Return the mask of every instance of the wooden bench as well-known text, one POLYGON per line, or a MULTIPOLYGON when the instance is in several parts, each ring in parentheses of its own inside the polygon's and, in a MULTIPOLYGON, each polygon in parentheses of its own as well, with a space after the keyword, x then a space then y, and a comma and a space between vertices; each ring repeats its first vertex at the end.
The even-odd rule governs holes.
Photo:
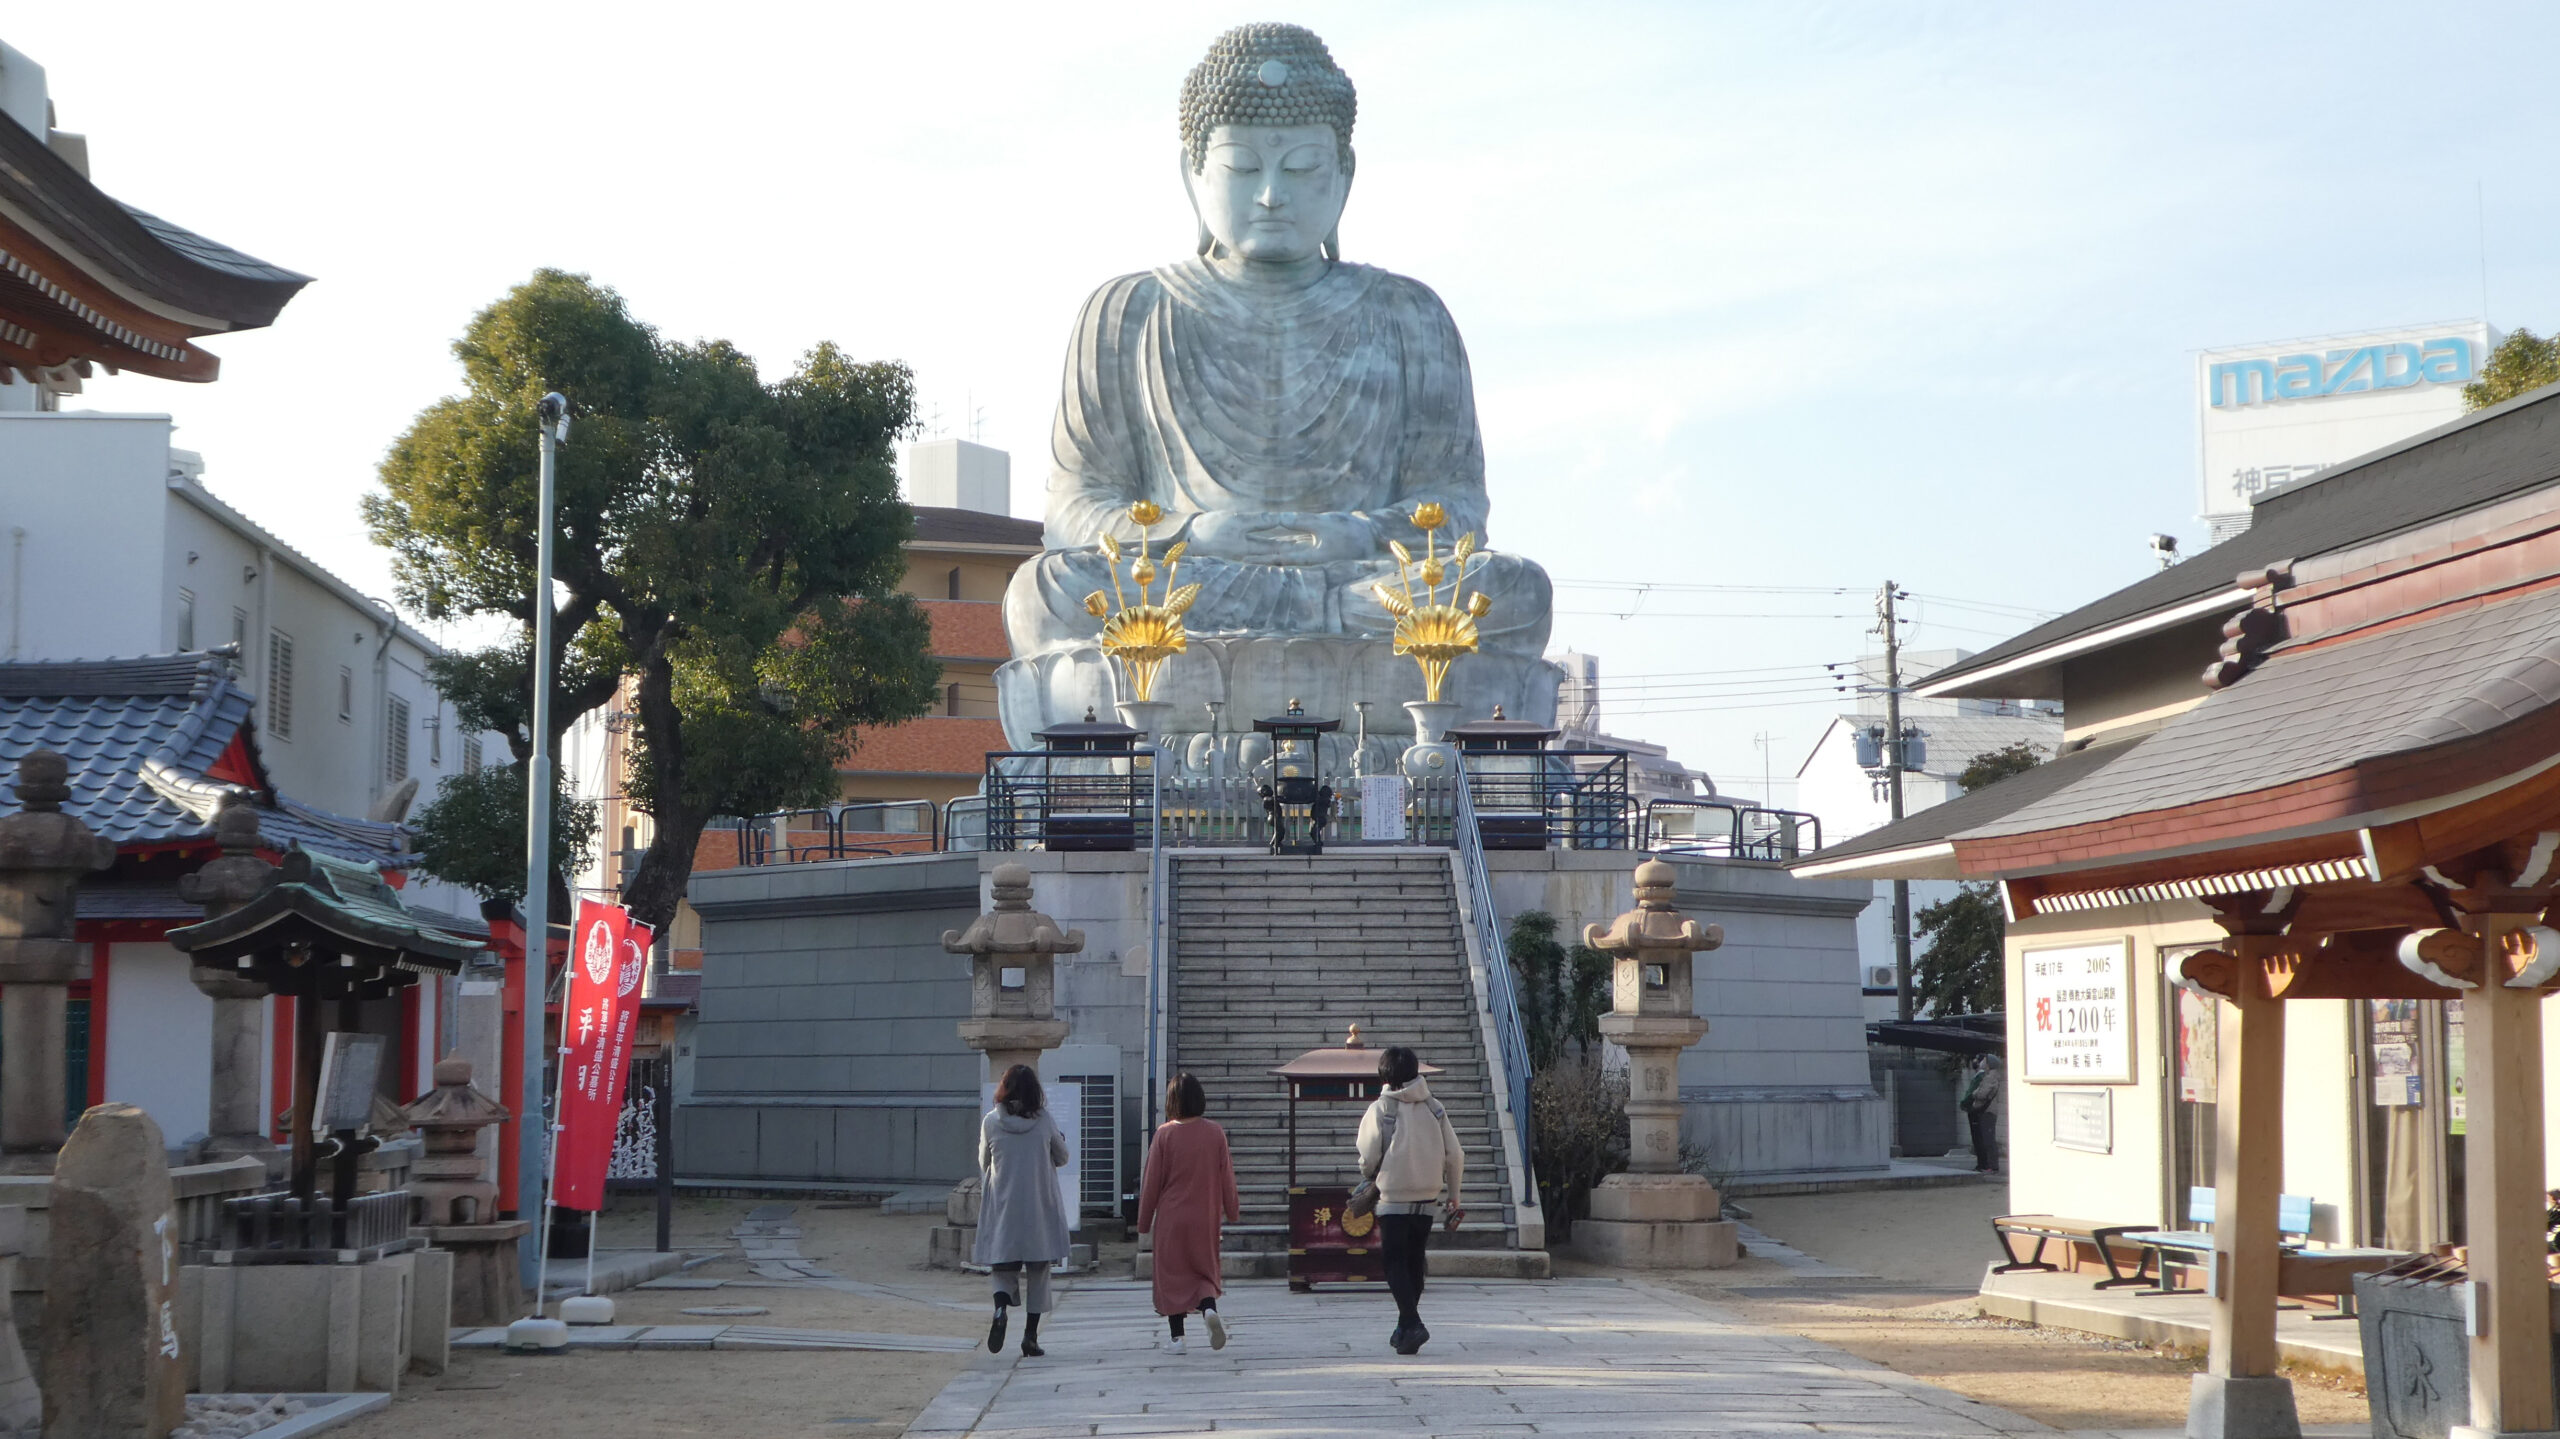
POLYGON ((2006 1262, 1993 1268, 1994 1274, 2024 1271, 2058 1272, 2058 1267, 2044 1258, 2047 1245, 2054 1241, 2091 1244, 2111 1276, 2093 1286, 2100 1289, 2142 1283, 2138 1253, 2133 1275, 2125 1275, 2112 1246, 2117 1240, 2142 1228, 2138 1225, 2116 1225, 2044 1214, 1998 1216, 1991 1222, 2006 1262), (2013 1241, 2020 1238, 2032 1238, 2035 1246, 2026 1259, 2019 1258, 2013 1241))

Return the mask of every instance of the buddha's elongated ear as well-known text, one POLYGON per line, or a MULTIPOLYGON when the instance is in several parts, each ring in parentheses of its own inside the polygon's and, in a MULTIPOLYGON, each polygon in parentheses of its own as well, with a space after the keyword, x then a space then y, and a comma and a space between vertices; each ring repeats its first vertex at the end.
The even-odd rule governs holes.
MULTIPOLYGON (((1344 199, 1346 203, 1351 184, 1356 172, 1356 153, 1346 145, 1341 148, 1339 160, 1343 178, 1344 199)), ((1330 262, 1338 262, 1342 259, 1339 238, 1339 218, 1321 242, 1320 249, 1323 257, 1330 262)))
POLYGON ((1198 172, 1193 169, 1187 146, 1178 154, 1178 165, 1186 196, 1195 213, 1195 254, 1205 258, 1214 256, 1217 249, 1215 240, 1201 215, 1195 185, 1198 172))

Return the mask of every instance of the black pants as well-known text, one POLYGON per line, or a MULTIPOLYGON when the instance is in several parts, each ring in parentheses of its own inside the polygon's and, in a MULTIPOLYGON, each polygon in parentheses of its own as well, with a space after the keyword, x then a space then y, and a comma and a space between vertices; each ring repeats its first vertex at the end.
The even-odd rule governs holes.
POLYGON ((1989 1108, 1967 1110, 1973 1148, 1977 1161, 1977 1171, 1986 1173, 1997 1172, 2000 1167, 1997 1132, 1998 1124, 1996 1111, 1989 1108))
POLYGON ((1376 1222, 1382 1252, 1385 1282, 1396 1303, 1400 1327, 1419 1323, 1418 1304, 1427 1274, 1427 1248, 1435 1217, 1428 1212, 1420 1214, 1378 1214, 1376 1222))

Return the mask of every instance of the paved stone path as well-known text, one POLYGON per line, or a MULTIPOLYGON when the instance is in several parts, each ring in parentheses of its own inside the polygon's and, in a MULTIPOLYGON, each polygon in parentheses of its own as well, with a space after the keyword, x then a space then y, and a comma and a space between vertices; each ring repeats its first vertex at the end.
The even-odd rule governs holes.
POLYGON ((1166 1353, 1145 1285, 1086 1281, 1066 1291, 1042 1335, 1046 1358, 980 1356, 906 1430, 909 1439, 1042 1439, 1111 1435, 1254 1435, 1269 1439, 1386 1434, 1448 1439, 1557 1435, 1711 1435, 1726 1439, 1815 1434, 1952 1439, 2055 1433, 2037 1422, 1956 1395, 1809 1340, 1744 1325, 1703 1302, 1651 1285, 1592 1279, 1533 1282, 1433 1280, 1422 1307, 1435 1336, 1419 1357, 1398 1357, 1386 1345, 1394 1314, 1383 1293, 1288 1294, 1280 1283, 1233 1284, 1224 1306, 1233 1336, 1225 1351, 1211 1352, 1196 1321, 1187 1355, 1166 1353))

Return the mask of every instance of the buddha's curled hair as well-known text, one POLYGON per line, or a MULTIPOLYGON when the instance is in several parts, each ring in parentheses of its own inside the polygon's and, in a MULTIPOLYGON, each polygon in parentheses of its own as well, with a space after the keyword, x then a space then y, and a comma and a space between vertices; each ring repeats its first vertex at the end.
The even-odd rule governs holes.
POLYGON ((1188 162, 1195 172, 1203 166, 1208 132, 1218 124, 1257 126, 1330 125, 1335 133, 1339 156, 1348 168, 1357 92, 1318 36, 1301 26, 1279 23, 1255 23, 1234 28, 1219 37, 1185 80, 1181 96, 1180 125, 1188 162))

